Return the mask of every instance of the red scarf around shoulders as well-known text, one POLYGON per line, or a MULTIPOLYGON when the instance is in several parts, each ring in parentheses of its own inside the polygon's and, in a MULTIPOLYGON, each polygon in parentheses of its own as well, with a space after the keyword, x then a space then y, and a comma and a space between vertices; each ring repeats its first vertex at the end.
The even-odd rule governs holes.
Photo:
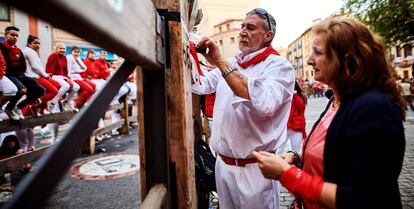
POLYGON ((252 65, 254 65, 264 60, 270 55, 272 54, 277 55, 279 56, 280 54, 274 49, 273 49, 271 45, 264 50, 264 51, 257 55, 253 58, 248 61, 244 62, 237 61, 237 64, 242 68, 247 68, 252 65))

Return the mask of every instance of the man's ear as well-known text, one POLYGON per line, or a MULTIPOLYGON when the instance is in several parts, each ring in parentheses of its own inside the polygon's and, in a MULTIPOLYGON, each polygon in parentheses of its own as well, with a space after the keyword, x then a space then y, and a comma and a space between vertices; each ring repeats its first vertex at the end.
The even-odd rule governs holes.
POLYGON ((270 30, 266 32, 265 37, 265 42, 269 42, 271 39, 273 35, 273 31, 270 30))

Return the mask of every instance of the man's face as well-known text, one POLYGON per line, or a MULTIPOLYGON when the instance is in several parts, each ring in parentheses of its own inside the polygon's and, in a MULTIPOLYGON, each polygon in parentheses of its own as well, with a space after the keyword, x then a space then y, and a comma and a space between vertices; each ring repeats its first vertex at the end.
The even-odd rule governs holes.
POLYGON ((17 40, 19 35, 18 31, 14 30, 9 30, 7 34, 5 36, 6 41, 10 44, 13 45, 17 43, 17 40))
POLYGON ((56 47, 56 51, 60 54, 65 55, 66 51, 66 46, 62 44, 61 44, 56 47))
POLYGON ((244 56, 259 50, 264 47, 267 42, 269 42, 272 36, 272 31, 265 31, 264 27, 267 23, 265 19, 262 18, 256 14, 248 14, 244 20, 241 26, 241 30, 239 33, 240 40, 239 41, 239 48, 244 56))
POLYGON ((100 54, 100 58, 104 60, 106 60, 107 54, 107 52, 103 51, 101 51, 100 54))

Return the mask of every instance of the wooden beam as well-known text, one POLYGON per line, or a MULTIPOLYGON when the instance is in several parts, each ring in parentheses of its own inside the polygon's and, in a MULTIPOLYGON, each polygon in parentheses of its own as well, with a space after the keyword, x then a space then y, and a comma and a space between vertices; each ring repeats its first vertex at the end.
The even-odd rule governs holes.
POLYGON ((29 14, 40 18, 59 28, 63 29, 109 51, 113 52, 136 64, 151 70, 161 69, 161 65, 157 62, 156 55, 156 11, 151 0, 129 1, 108 1, 60 0, 39 0, 35 1, 17 0, 6 0, 7 4, 11 5, 29 14))
POLYGON ((121 112, 121 115, 123 119, 124 117, 124 122, 122 126, 119 130, 120 130, 119 133, 124 134, 129 134, 130 130, 129 112, 129 106, 127 96, 125 96, 124 99, 123 104, 123 108, 121 112))
POLYGON ((176 180, 176 192, 178 208, 183 209, 197 208, 196 203, 195 175, 194 152, 194 137, 192 111, 192 100, 190 71, 185 65, 185 54, 183 53, 185 44, 182 26, 179 22, 169 22, 171 69, 167 71, 168 114, 168 134, 170 142, 170 154, 171 162, 175 163, 176 180))
POLYGON ((139 68, 135 70, 137 89, 137 104, 136 102, 137 107, 138 133, 138 142, 139 140, 138 146, 140 161, 139 159, 140 165, 140 170, 141 200, 144 200, 147 194, 148 189, 147 191, 146 172, 147 174, 146 165, 146 153, 145 146, 146 148, 145 139, 145 131, 144 108, 144 103, 143 86, 142 69, 138 67, 139 68))
POLYGON ((9 120, 4 121, 0 123, 0 133, 3 133, 11 131, 18 130, 35 127, 36 126, 41 125, 45 125, 50 123, 54 123, 63 124, 67 122, 73 117, 74 113, 72 112, 59 112, 61 113, 56 113, 47 115, 43 115, 39 117, 26 117, 26 119, 17 121, 9 120))
POLYGON ((32 163, 41 157, 43 153, 47 151, 52 145, 48 145, 43 147, 42 147, 30 152, 23 153, 12 157, 1 160, 0 161, 0 175, 10 171, 15 171, 22 168, 25 164, 32 163))
POLYGON ((118 128, 122 126, 124 122, 124 119, 120 119, 122 120, 117 121, 105 126, 94 130, 93 133, 94 136, 98 136, 110 131, 114 129, 118 128))
POLYGON ((167 189, 165 185, 163 184, 157 184, 151 188, 147 196, 143 202, 140 208, 143 209, 161 209, 165 200, 167 192, 167 189))

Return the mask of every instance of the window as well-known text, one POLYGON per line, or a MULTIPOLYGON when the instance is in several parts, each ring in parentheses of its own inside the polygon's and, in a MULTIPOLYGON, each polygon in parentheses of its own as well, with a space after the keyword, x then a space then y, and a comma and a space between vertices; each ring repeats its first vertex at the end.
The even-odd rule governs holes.
POLYGON ((219 32, 222 32, 222 27, 220 25, 219 30, 219 32))
POLYGON ((0 2, 0 21, 10 21, 9 6, 6 4, 2 2, 0 2))
POLYGON ((401 57, 400 46, 396 46, 396 57, 401 57))
POLYGON ((228 32, 230 29, 230 24, 228 24, 226 25, 228 32))
POLYGON ((410 44, 406 44, 403 46, 404 52, 404 57, 412 56, 412 45, 410 44))
POLYGON ((235 38, 234 37, 230 37, 230 42, 231 44, 235 43, 235 38))
POLYGON ((223 40, 219 40, 219 44, 222 45, 223 45, 223 40))

